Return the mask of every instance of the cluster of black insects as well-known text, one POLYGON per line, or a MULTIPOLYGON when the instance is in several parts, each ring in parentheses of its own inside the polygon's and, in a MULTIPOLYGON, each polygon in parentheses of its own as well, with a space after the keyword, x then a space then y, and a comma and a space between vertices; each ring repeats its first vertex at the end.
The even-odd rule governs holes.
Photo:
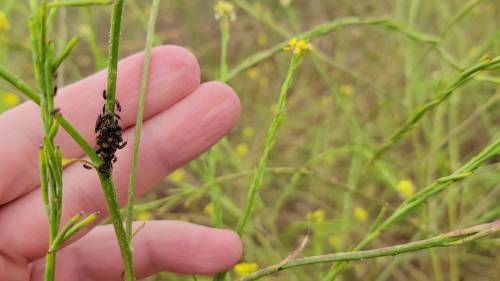
MULTIPOLYGON (((113 165, 113 163, 117 161, 117 158, 115 154, 118 149, 124 148, 127 143, 122 140, 122 129, 118 122, 120 116, 114 112, 106 112, 105 104, 102 109, 102 113, 98 116, 95 124, 96 140, 97 145, 96 152, 103 162, 98 168, 98 171, 106 177, 110 176, 113 165)), ((121 107, 118 101, 116 101, 116 107, 119 113, 121 111, 121 107)), ((104 99, 106 102, 106 92, 104 89, 103 94, 104 99)), ((91 168, 90 166, 84 165, 85 168, 91 168)))

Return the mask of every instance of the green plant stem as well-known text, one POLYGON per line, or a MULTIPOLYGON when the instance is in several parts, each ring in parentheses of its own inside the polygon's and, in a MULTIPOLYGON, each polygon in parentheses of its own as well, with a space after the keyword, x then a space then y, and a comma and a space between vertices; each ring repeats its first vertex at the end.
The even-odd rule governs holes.
MULTIPOLYGON (((210 196, 213 210, 211 216, 212 222, 215 227, 222 227, 222 217, 220 187, 215 181, 217 167, 218 155, 220 152, 219 145, 215 145, 210 151, 208 155, 207 175, 206 179, 209 187, 210 196)), ((218 76, 218 80, 223 81, 227 81, 228 71, 228 62, 227 55, 230 36, 230 20, 229 16, 221 16, 220 21, 221 42, 220 49, 220 67, 218 76)), ((227 274, 225 271, 214 276, 213 281, 220 281, 225 280, 227 274)))
POLYGON ((72 237, 79 231, 87 226, 91 223, 95 221, 100 214, 100 212, 96 212, 91 214, 84 219, 80 221, 76 222, 76 224, 72 225, 65 234, 66 235, 62 236, 60 241, 57 241, 60 243, 54 246, 59 247, 72 237))
MULTIPOLYGON (((216 169, 218 158, 219 150, 219 146, 215 145, 211 150, 208 155, 207 176, 207 183, 212 205, 213 210, 211 216, 212 223, 214 227, 222 227, 222 217, 220 187, 215 181, 216 177, 216 169)), ((213 281, 221 281, 225 280, 227 274, 225 271, 214 276, 213 281)))
POLYGON ((304 56, 296 56, 294 55, 291 60, 287 73, 286 78, 282 85, 279 96, 278 107, 278 113, 274 116, 267 134, 264 151, 260 159, 250 186, 248 192, 246 205, 243 213, 238 222, 236 229, 237 233, 241 236, 244 231, 250 217, 253 211, 256 199, 256 194, 262 183, 263 179, 264 171, 267 165, 267 161, 276 139, 277 132, 285 116, 286 103, 288 92, 293 83, 293 78, 304 56))
POLYGON ((228 45, 230 37, 230 22, 229 24, 230 19, 226 16, 224 16, 220 19, 221 41, 220 63, 220 67, 219 80, 224 81, 228 80, 227 79, 228 73, 228 66, 227 55, 228 45))
POLYGON ((106 66, 106 60, 101 49, 99 47, 97 42, 96 29, 95 24, 93 20, 92 7, 86 7, 84 13, 85 11, 85 16, 89 29, 89 31, 86 37, 86 40, 93 55, 94 63, 96 70, 100 70, 106 66))
MULTIPOLYGON (((179 192, 169 196, 155 200, 150 201, 146 203, 140 204, 136 204, 134 208, 134 212, 141 211, 147 211, 164 208, 162 206, 168 205, 173 201, 177 202, 179 200, 176 196, 180 195, 182 199, 187 198, 195 194, 197 198, 201 198, 198 194, 204 195, 206 192, 210 192, 211 183, 207 181, 204 185, 200 186, 195 186, 183 187, 175 190, 180 190, 179 192)), ((238 173, 222 175, 217 177, 213 179, 213 184, 219 184, 225 182, 235 180, 244 177, 250 176, 254 174, 254 170, 250 170, 244 171, 238 173)), ((272 167, 266 168, 265 173, 284 174, 291 174, 298 169, 294 167, 272 167)))
POLYGON ((135 128, 134 137, 133 157, 131 167, 131 172, 129 186, 127 211, 126 216, 126 230, 129 241, 132 241, 132 232, 133 210, 136 186, 137 168, 139 149, 141 138, 141 134, 143 122, 145 99, 148 87, 149 75, 149 70, 151 58, 151 51, 154 39, 155 29, 156 22, 159 8, 160 0, 154 0, 152 6, 148 26, 145 46, 143 70, 142 75, 140 92, 139 96, 138 109, 135 128))
POLYGON ((110 113, 115 113, 115 100, 117 77, 117 69, 119 53, 119 42, 121 30, 121 26, 122 16, 123 12, 124 0, 116 0, 114 4, 113 9, 111 21, 110 40, 109 44, 108 63, 108 70, 106 98, 106 111, 110 113))
MULTIPOLYGON (((210 194, 213 211, 211 216, 212 222, 215 227, 222 227, 222 215, 220 193, 220 187, 216 181, 216 173, 218 158, 220 151, 219 145, 215 145, 208 154, 207 173, 206 179, 210 194)), ((220 31, 221 37, 220 48, 220 67, 217 80, 226 82, 228 73, 228 60, 227 56, 230 37, 230 19, 228 15, 220 17, 220 31)), ((225 274, 220 275, 216 275, 213 281, 223 280, 225 274)), ((226 138, 221 141, 228 144, 226 138)))
POLYGON ((306 265, 333 262, 362 260, 387 256, 394 256, 426 249, 432 248, 454 246, 465 244, 500 232, 500 220, 493 222, 475 226, 465 229, 458 230, 447 233, 441 234, 431 238, 414 242, 387 247, 371 250, 338 253, 300 258, 294 259, 284 264, 277 264, 281 266, 270 266, 257 271, 236 281, 249 281, 258 279, 283 270, 306 265))
MULTIPOLYGON (((53 43, 47 41, 48 10, 46 2, 31 1, 30 33, 31 37, 33 61, 36 79, 41 93, 39 97, 41 108, 41 115, 44 131, 44 136, 40 154, 40 177, 42 193, 42 200, 44 204, 47 218, 49 225, 49 247, 53 244, 57 237, 61 221, 62 205, 62 155, 59 147, 55 147, 53 142, 58 129, 57 120, 59 118, 57 113, 53 113, 54 107, 54 97, 53 88, 54 70, 52 66, 55 52, 53 43)), ((44 277, 45 281, 51 281, 55 280, 56 255, 56 250, 52 251, 48 251, 45 262, 45 268, 44 277)))
POLYGON ((426 103, 418 107, 419 108, 410 115, 404 125, 395 132, 374 154, 368 163, 370 164, 379 158, 395 144, 403 138, 407 133, 411 131, 418 122, 426 113, 446 100, 452 95, 455 90, 469 81, 477 75, 480 71, 491 70, 500 68, 500 56, 491 59, 482 61, 479 63, 466 69, 456 78, 454 82, 447 86, 447 88, 441 93, 426 103))
POLYGON ((222 227, 222 215, 220 193, 220 187, 216 181, 216 172, 218 157, 220 150, 218 144, 212 148, 212 149, 208 155, 207 172, 207 186, 210 194, 212 206, 213 206, 213 211, 211 216, 213 227, 222 227))
POLYGON ((277 23, 276 19, 273 18, 269 11, 263 9, 259 9, 254 5, 245 0, 234 0, 234 3, 249 14, 260 22, 268 27, 272 30, 280 35, 285 38, 290 38, 291 36, 290 32, 285 28, 277 23))
POLYGON ((62 50, 60 55, 56 58, 55 57, 54 61, 52 65, 52 68, 55 69, 59 68, 62 63, 69 55, 75 46, 78 44, 79 40, 77 37, 73 37, 66 45, 63 50, 62 50))
POLYGON ((415 65, 414 64, 413 69, 415 69, 417 65, 421 63, 430 51, 430 50, 437 47, 439 53, 441 54, 439 46, 447 36, 450 29, 458 22, 468 14, 479 4, 480 4, 481 0, 472 0, 465 3, 465 4, 459 11, 447 24, 444 29, 440 32, 439 37, 440 37, 440 41, 430 46, 425 49, 415 65))
POLYGON ((114 228, 116 237, 118 242, 124 265, 124 276, 126 281, 134 281, 135 279, 134 275, 133 260, 131 245, 126 233, 117 198, 116 194, 116 190, 113 183, 112 178, 98 173, 101 185, 104 193, 112 223, 114 228))
MULTIPOLYGON (((135 277, 133 265, 133 257, 132 253, 131 242, 128 238, 120 211, 120 207, 117 200, 115 187, 112 181, 112 175, 107 176, 99 173, 100 180, 106 200, 108 209, 118 242, 124 266, 124 277, 126 281, 134 281, 135 277)), ((109 49, 107 86, 105 110, 109 113, 114 114, 115 110, 115 100, 116 90, 119 43, 124 0, 116 0, 114 3, 111 22, 109 49)))

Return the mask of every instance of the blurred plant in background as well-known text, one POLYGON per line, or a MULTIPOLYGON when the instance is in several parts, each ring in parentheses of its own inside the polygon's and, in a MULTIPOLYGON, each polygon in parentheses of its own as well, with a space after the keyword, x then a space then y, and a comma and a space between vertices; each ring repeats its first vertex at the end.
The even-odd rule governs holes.
MULTIPOLYGON (((301 251, 300 256, 316 255, 362 248, 375 248, 428 238, 443 233, 500 218, 500 168, 497 156, 488 158, 472 175, 454 174, 454 178, 445 178, 465 165, 499 137, 500 119, 500 71, 489 69, 460 81, 462 72, 484 62, 484 55, 494 58, 500 54, 500 38, 498 23, 500 3, 493 1, 346 1, 342 0, 300 1, 231 1, 175 0, 161 2, 155 44, 176 44, 188 47, 200 60, 203 80, 218 78, 228 82, 240 95, 243 112, 240 125, 215 149, 216 165, 211 168, 208 154, 172 173, 156 190, 137 202, 135 218, 141 220, 153 218, 180 219, 211 225, 215 212, 222 212, 221 227, 234 228, 245 210, 246 194, 265 145, 267 128, 281 109, 277 103, 282 84, 287 74, 290 57, 281 51, 286 45, 297 54, 310 47, 308 39, 314 46, 297 71, 287 97, 286 113, 264 168, 261 186, 256 194, 253 212, 243 236, 246 262, 238 264, 228 275, 231 279, 249 276, 261 267, 278 263, 296 249, 298 239, 306 229, 314 230, 310 243, 301 251), (377 230, 384 220, 419 198, 425 198, 425 203, 407 213, 387 231, 377 230), (213 19, 228 18, 227 69, 221 72, 221 22, 213 19), (453 94, 434 104, 435 98, 458 82, 453 94), (214 183, 221 189, 215 206, 210 191, 214 183), (389 145, 380 158, 371 161, 384 143, 389 145), (391 137, 402 128, 403 136, 392 143, 391 137), (417 111, 416 123, 406 122, 417 111), (454 183, 451 188, 441 189, 443 183, 454 183)), ((479 240, 469 246, 440 249, 375 260, 367 260, 342 268, 328 264, 299 267, 268 276, 264 280, 331 280, 338 274, 337 280, 495 280, 500 272, 497 265, 500 246, 498 239, 479 240)), ((103 68, 107 44, 109 9, 67 9, 67 19, 56 22, 54 28, 58 35, 79 34, 81 42, 59 72, 59 79, 68 84, 103 68)), ((29 16, 29 5, 12 0, 0 0, 0 63, 34 85, 26 22, 29 16)), ((149 1, 127 0, 122 30, 121 57, 143 49, 149 1)), ((10 85, 0 80, 0 112, 23 102, 10 85)), ((148 280, 194 280, 189 276, 179 276, 163 273, 148 280)))

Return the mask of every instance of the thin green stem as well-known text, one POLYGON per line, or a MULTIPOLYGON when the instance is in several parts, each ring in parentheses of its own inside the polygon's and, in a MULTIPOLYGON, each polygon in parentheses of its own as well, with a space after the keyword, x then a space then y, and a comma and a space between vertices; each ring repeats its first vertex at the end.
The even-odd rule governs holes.
MULTIPOLYGON (((40 93, 39 99, 41 107, 41 115, 44 131, 44 135, 43 143, 40 154, 40 175, 42 194, 42 201, 44 202, 47 218, 49 225, 49 245, 52 245, 57 237, 61 220, 62 206, 62 177, 61 152, 59 147, 55 147, 53 142, 58 129, 57 122, 58 114, 54 112, 54 93, 53 89, 54 79, 54 70, 52 66, 55 51, 53 43, 47 41, 48 11, 47 2, 43 1, 40 3, 32 0, 31 5, 32 11, 30 23, 30 27, 33 59, 35 74, 39 87, 40 93)), ((56 251, 49 251, 46 256, 45 273, 44 275, 45 281, 51 281, 55 280, 56 257, 56 251)))
POLYGON ((258 6, 252 4, 245 0, 234 0, 234 3, 249 14, 260 22, 268 27, 275 32, 281 35, 282 37, 287 38, 292 37, 289 31, 285 28, 277 23, 277 22, 267 10, 257 8, 258 6))
POLYGON ((222 227, 222 215, 220 195, 220 187, 216 180, 216 171, 218 159, 218 154, 220 153, 219 146, 215 145, 211 150, 208 156, 207 171, 207 186, 210 194, 213 210, 211 216, 213 226, 218 227, 222 227))
POLYGON ((243 278, 236 281, 247 281, 256 280, 274 273, 284 270, 296 267, 315 264, 324 263, 362 260, 387 256, 393 256, 422 250, 432 248, 454 246, 465 244, 500 232, 500 220, 494 222, 475 226, 465 229, 458 230, 436 236, 428 239, 387 247, 372 250, 338 253, 300 258, 294 259, 287 263, 274 266, 267 267, 257 271, 243 278))
POLYGON ((86 227, 90 224, 95 221, 100 214, 99 212, 96 212, 91 214, 84 219, 71 226, 65 234, 61 239, 57 245, 56 243, 56 247, 58 247, 62 246, 65 242, 71 238, 82 229, 86 227))
POLYGON ((99 47, 97 41, 96 28, 95 24, 93 20, 92 7, 86 7, 84 13, 85 11, 85 16, 89 29, 89 31, 86 37, 86 40, 93 55, 94 63, 96 70, 100 70, 106 66, 106 60, 101 49, 99 47))
POLYGON ((116 191, 114 184, 111 178, 106 176, 98 172, 101 185, 103 189, 109 212, 119 246, 124 265, 124 275, 126 281, 135 281, 133 263, 132 249, 131 248, 130 241, 127 236, 120 211, 120 207, 117 200, 116 191))
POLYGON ((406 134, 412 130, 419 121, 426 113, 446 100, 455 92, 455 90, 469 81, 476 76, 480 71, 491 70, 500 68, 500 56, 492 59, 482 61, 479 63, 466 69, 442 92, 437 96, 433 98, 425 104, 421 105, 409 116, 404 125, 399 128, 375 153, 368 163, 370 164, 379 158, 406 135, 406 134))
POLYGON ((148 87, 149 75, 149 69, 151 58, 151 51, 154 39, 156 22, 159 8, 160 0, 154 0, 152 7, 147 30, 147 34, 145 48, 144 60, 140 92, 139 97, 138 108, 134 138, 133 159, 132 159, 130 180, 129 184, 128 203, 126 217, 126 230, 129 241, 132 241, 132 232, 133 210, 136 185, 137 167, 142 128, 143 122, 145 99, 148 87))
MULTIPOLYGON (((100 180, 106 200, 108 209, 114 228, 124 265, 124 276, 126 281, 134 281, 135 277, 133 265, 133 257, 132 253, 131 242, 128 238, 120 211, 120 207, 116 195, 116 191, 112 179, 112 175, 105 175, 99 172, 99 176, 100 180)), ((111 24, 109 50, 106 101, 105 108, 108 113, 114 114, 115 110, 115 100, 116 90, 119 43, 124 2, 124 0, 116 0, 113 8, 111 24)))
POLYGON ((228 73, 228 67, 227 54, 228 46, 230 35, 230 26, 229 21, 230 21, 229 17, 225 16, 224 16, 220 19, 221 41, 220 63, 220 67, 219 80, 224 81, 228 80, 227 79, 228 73))
MULTIPOLYGON (((219 145, 215 145, 210 151, 207 158, 207 170, 206 179, 210 194, 213 210, 211 216, 212 222, 215 227, 222 227, 222 215, 220 193, 220 187, 216 181, 216 173, 218 158, 220 151, 219 145)), ((219 19, 220 25, 220 32, 221 36, 220 47, 220 66, 218 76, 218 81, 226 81, 228 73, 228 61, 227 54, 230 37, 230 15, 224 15, 219 19)), ((215 281, 224 279, 224 275, 217 275, 214 279, 215 281)))
POLYGON ((276 140, 277 132, 285 117, 286 103, 288 92, 293 83, 293 78, 303 58, 301 55, 294 55, 291 60, 287 73, 286 78, 281 87, 279 97, 277 114, 274 116, 267 134, 264 150, 257 167, 248 192, 246 205, 243 213, 238 222, 236 229, 237 233, 241 236, 247 225, 254 208, 257 192, 262 184, 264 172, 267 165, 267 160, 276 140))
POLYGON ((53 63, 52 66, 52 67, 54 70, 58 68, 62 63, 69 55, 73 49, 78 43, 79 41, 78 37, 73 37, 66 45, 63 50, 62 50, 60 55, 55 58, 53 63))
MULTIPOLYGON (((209 189, 212 207, 211 219, 212 223, 215 227, 222 227, 222 214, 221 205, 220 186, 215 182, 218 156, 220 152, 219 145, 215 145, 209 152, 208 157, 207 173, 206 178, 209 189)), ((225 15, 220 18, 221 43, 220 58, 220 67, 218 76, 218 80, 226 82, 229 70, 227 55, 230 36, 230 19, 229 15, 225 15)), ((213 281, 220 281, 225 280, 227 274, 225 271, 214 276, 213 281)))
POLYGON ((123 12, 124 0, 116 0, 113 9, 111 21, 110 40, 109 44, 108 63, 108 70, 106 98, 106 111, 110 113, 114 113, 115 109, 115 100, 117 77, 117 68, 119 53, 119 42, 121 30, 121 26, 122 16, 123 12))

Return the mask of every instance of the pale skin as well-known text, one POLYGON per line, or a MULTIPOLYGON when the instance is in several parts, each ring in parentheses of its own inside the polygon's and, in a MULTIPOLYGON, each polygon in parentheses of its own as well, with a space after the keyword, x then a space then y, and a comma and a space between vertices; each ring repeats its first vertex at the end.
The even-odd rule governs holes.
MULTIPOLYGON (((239 119, 240 107, 238 98, 231 88, 219 82, 200 83, 200 70, 197 60, 185 49, 175 46, 163 46, 153 49, 151 63, 138 168, 137 191, 138 196, 143 195, 164 179, 166 175, 195 158, 213 145, 233 127, 239 119)), ((38 106, 31 102, 26 102, 0 116, 0 281, 14 281, 43 280, 44 259, 48 246, 48 226, 39 188, 38 151, 43 135, 38 106)), ((161 271, 166 271, 184 274, 213 274, 230 269, 242 256, 242 243, 234 232, 177 221, 156 220, 146 222, 145 227, 133 238, 134 264, 137 277, 143 278, 161 271)), ((81 232, 79 236, 57 253, 57 281, 82 280, 105 281, 122 280, 123 267, 117 243, 111 226, 99 226, 95 224, 81 232)), ((123 109, 122 113, 123 135, 130 144, 117 153, 118 161, 115 165, 113 176, 116 185, 118 198, 123 207, 127 198, 134 129, 143 60, 142 53, 121 60, 119 66, 117 88, 117 97, 123 109)), ((102 92, 106 84, 106 72, 100 72, 59 90, 55 103, 62 113, 90 143, 95 144, 94 124, 103 104, 102 92)), ((62 224, 78 212, 90 213, 100 211, 99 221, 107 217, 105 200, 95 171, 84 169, 81 163, 74 163, 64 169, 63 181, 64 189, 62 224)), ((84 158, 81 148, 61 129, 54 143, 61 144, 64 158, 84 158)))

